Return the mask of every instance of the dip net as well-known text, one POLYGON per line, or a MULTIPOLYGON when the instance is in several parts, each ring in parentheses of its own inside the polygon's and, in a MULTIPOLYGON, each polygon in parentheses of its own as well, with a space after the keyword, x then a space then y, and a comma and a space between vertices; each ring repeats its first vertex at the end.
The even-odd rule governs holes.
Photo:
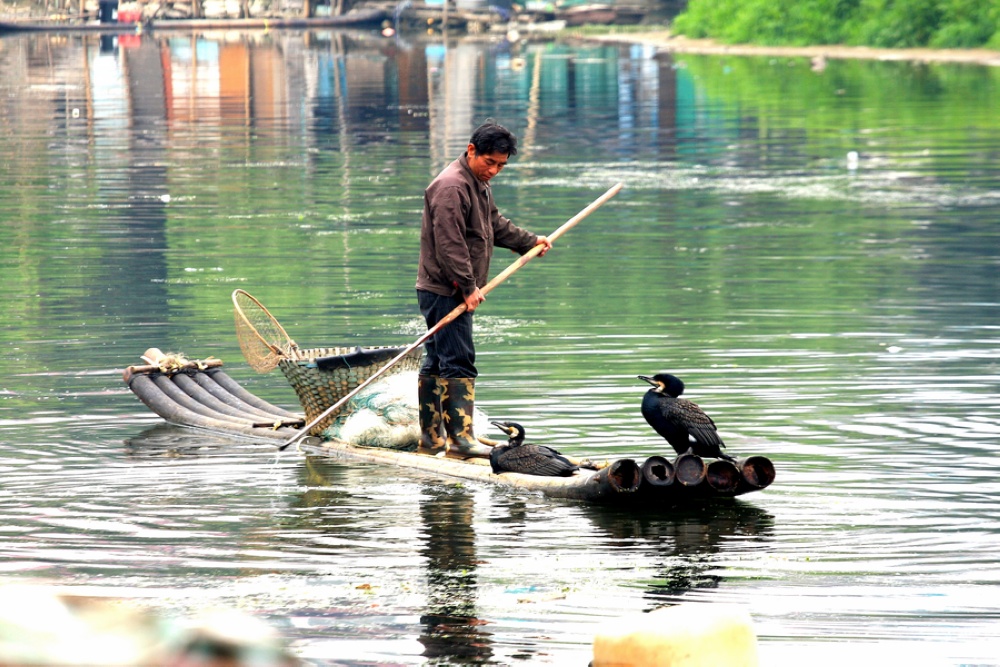
POLYGON ((258 300, 244 290, 238 289, 232 293, 237 338, 244 357, 250 366, 258 372, 265 373, 274 370, 282 359, 295 358, 298 352, 298 346, 290 337, 282 326, 258 300))
MULTIPOLYGON (((348 347, 332 347, 300 349, 280 324, 258 300, 243 290, 237 289, 232 294, 237 336, 242 353, 249 365, 258 372, 267 373, 279 367, 295 391, 310 423, 311 435, 321 435, 346 408, 339 409, 323 416, 329 408, 337 403, 402 353, 407 348, 390 346, 348 347)), ((407 371, 416 371, 421 367, 423 347, 415 347, 384 373, 384 377, 407 371)))

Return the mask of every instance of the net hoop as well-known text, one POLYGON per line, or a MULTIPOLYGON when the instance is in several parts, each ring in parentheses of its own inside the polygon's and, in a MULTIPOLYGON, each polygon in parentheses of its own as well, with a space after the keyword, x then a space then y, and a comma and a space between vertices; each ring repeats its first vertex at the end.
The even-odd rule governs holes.
POLYGON ((242 289, 236 289, 232 294, 237 338, 244 357, 250 366, 259 373, 267 373, 275 369, 283 358, 294 358, 298 350, 297 345, 282 326, 260 301, 242 289))

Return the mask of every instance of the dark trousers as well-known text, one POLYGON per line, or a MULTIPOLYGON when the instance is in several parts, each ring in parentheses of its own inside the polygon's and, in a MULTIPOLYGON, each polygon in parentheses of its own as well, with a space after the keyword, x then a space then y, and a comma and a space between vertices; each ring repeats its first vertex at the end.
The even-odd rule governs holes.
MULTIPOLYGON (((473 343, 473 313, 463 312, 459 317, 439 330, 424 343, 425 351, 425 358, 421 371, 421 375, 431 375, 446 378, 475 378, 478 374, 475 364, 475 351, 473 343)), ((452 296, 442 296, 425 290, 417 290, 419 308, 426 321, 429 330, 463 302, 452 296)))

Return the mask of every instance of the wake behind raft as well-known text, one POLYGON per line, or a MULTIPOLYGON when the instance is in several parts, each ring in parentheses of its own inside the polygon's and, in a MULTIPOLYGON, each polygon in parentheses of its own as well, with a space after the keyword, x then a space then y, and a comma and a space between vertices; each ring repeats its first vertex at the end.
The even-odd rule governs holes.
MULTIPOLYGON (((221 359, 190 360, 152 348, 143 355, 144 364, 126 367, 122 377, 133 393, 155 413, 170 423, 278 445, 302 434, 302 429, 312 424, 309 436, 295 443, 303 453, 339 460, 369 462, 536 491, 552 497, 649 509, 673 507, 690 501, 739 496, 768 487, 775 478, 774 466, 766 456, 753 456, 734 461, 719 459, 708 462, 693 453, 605 461, 573 460, 580 468, 568 476, 541 476, 510 472, 494 473, 487 459, 460 460, 415 453, 419 432, 416 393, 416 376, 423 352, 419 347, 377 380, 362 389, 339 409, 324 416, 326 410, 365 381, 406 348, 380 347, 372 348, 324 348, 298 351, 277 363, 296 392, 305 414, 275 406, 250 393, 223 371, 221 359)), ((474 429, 478 434, 487 432, 489 419, 477 410, 474 429)), ((479 437, 484 444, 495 446, 502 443, 479 437)))

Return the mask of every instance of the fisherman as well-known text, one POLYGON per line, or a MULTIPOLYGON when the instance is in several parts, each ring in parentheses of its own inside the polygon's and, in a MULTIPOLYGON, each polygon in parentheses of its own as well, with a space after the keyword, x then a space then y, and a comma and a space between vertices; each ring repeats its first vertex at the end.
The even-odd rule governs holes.
POLYGON ((490 182, 517 152, 517 138, 504 127, 489 119, 474 131, 463 154, 443 170, 425 190, 418 275, 416 286, 420 310, 430 329, 463 302, 467 308, 460 316, 429 338, 425 344, 426 357, 418 377, 419 416, 421 431, 419 452, 434 455, 441 453, 454 458, 488 457, 490 449, 477 441, 473 431, 476 368, 473 338, 473 312, 486 299, 480 288, 488 282, 489 266, 494 246, 506 248, 523 255, 537 245, 543 246, 538 255, 543 256, 553 245, 546 236, 539 236, 517 226, 499 213, 491 192, 490 182))

